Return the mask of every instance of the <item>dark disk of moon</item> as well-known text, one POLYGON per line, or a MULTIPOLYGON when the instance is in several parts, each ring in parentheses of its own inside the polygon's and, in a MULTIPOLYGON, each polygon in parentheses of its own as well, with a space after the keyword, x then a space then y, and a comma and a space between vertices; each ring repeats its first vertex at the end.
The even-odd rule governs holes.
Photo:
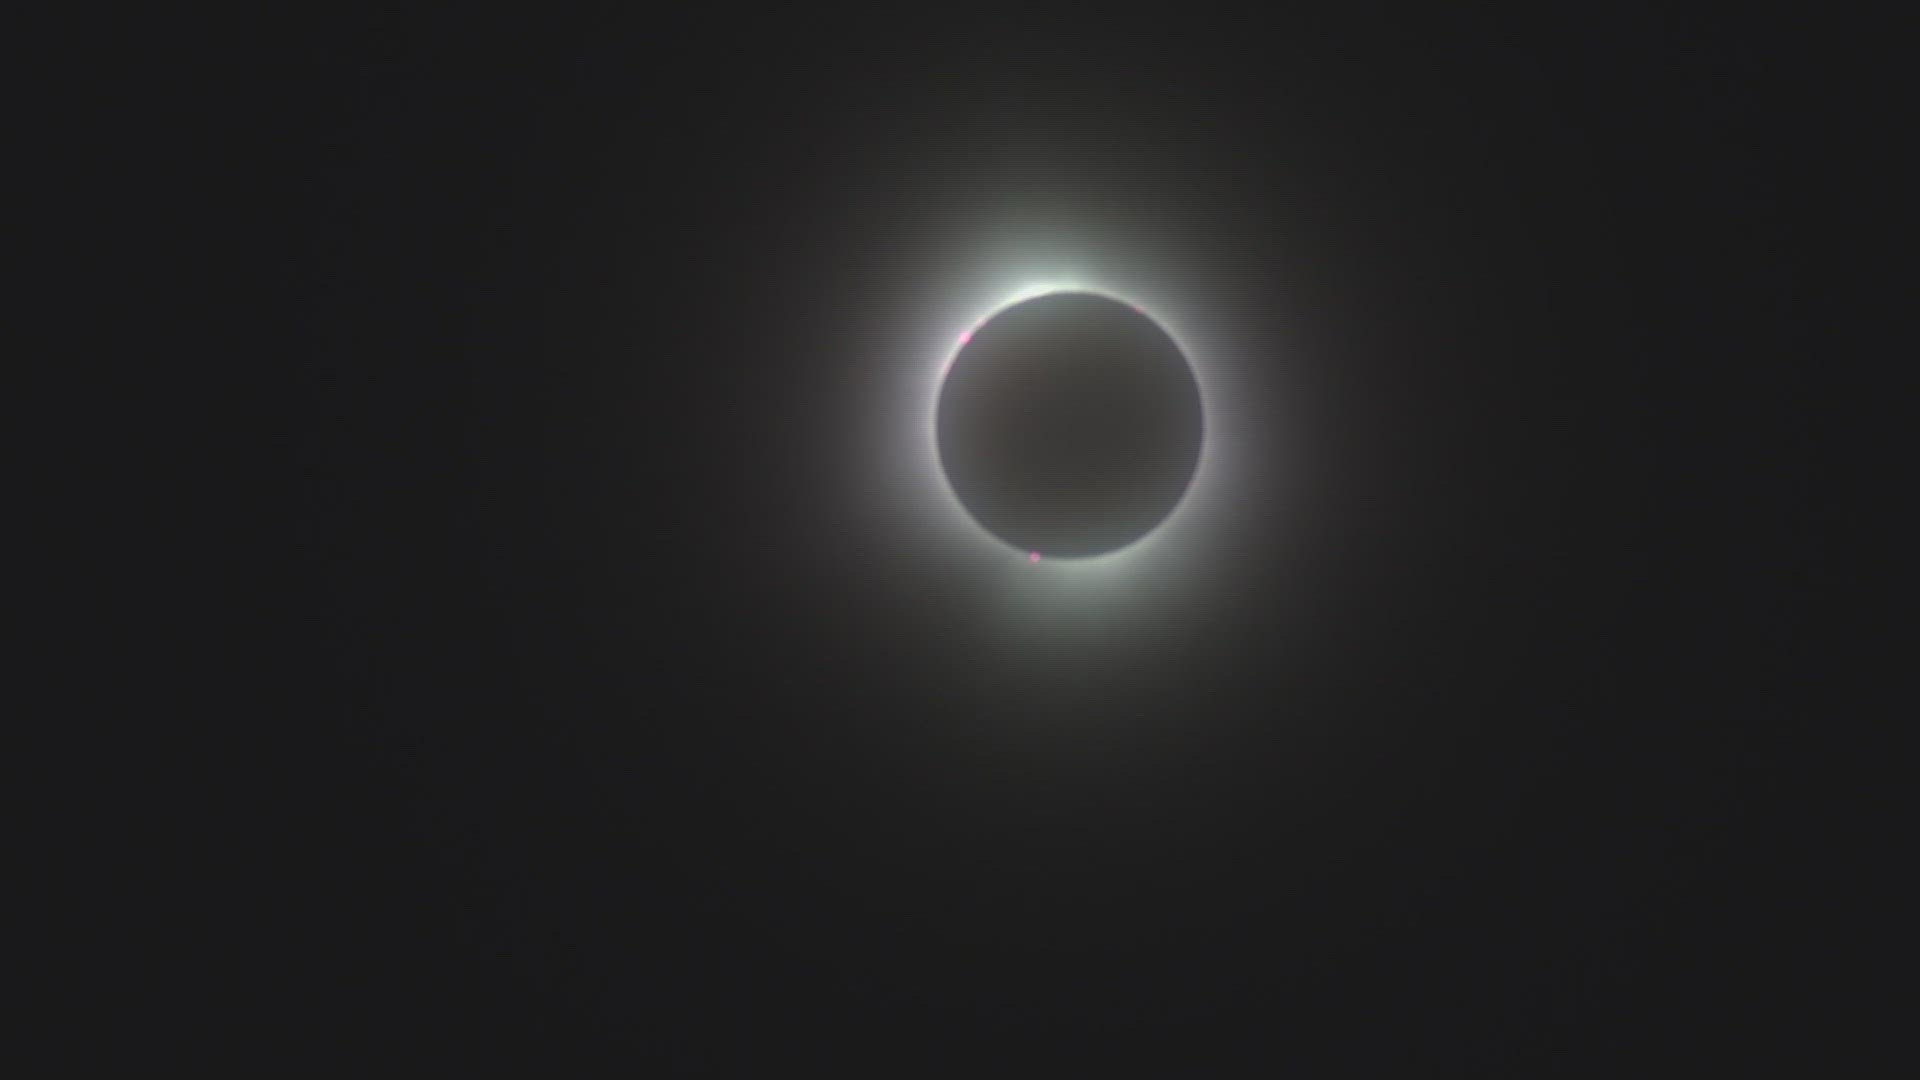
POLYGON ((1203 415, 1198 383, 1188 362, 1168 333, 1144 313, 1107 296, 1072 292, 1051 294, 1010 305, 974 330, 953 359, 938 396, 935 434, 942 468, 961 504, 986 531, 1020 551, 1054 559, 1090 557, 1122 549, 1158 527, 1178 505, 1195 473, 1202 447, 1203 415))

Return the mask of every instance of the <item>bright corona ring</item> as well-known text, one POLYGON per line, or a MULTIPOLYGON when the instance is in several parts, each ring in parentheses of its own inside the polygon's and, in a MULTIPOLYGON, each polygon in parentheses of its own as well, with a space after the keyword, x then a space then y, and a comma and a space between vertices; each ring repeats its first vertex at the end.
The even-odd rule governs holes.
POLYGON ((950 491, 974 524, 1036 565, 1046 560, 1088 560, 1127 550, 1162 526, 1185 499, 1201 461, 1206 427, 1200 384, 1182 348, 1167 330, 1135 304, 1093 291, 1059 288, 1016 298, 961 334, 958 349, 947 362, 934 405, 934 438, 938 463, 950 491))

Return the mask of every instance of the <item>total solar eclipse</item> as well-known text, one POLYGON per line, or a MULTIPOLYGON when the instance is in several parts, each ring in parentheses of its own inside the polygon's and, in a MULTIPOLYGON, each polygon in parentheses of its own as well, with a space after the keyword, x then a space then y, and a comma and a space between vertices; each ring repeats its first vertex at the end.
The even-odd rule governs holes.
POLYGON ((1189 362, 1168 332, 1139 309, 1108 296, 1083 292, 1057 292, 1011 304, 965 335, 940 388, 934 422, 940 465, 962 507, 985 531, 1031 558, 1089 558, 1124 549, 1153 531, 1176 509, 1194 476, 1202 449, 1204 422, 1199 386, 1189 362))

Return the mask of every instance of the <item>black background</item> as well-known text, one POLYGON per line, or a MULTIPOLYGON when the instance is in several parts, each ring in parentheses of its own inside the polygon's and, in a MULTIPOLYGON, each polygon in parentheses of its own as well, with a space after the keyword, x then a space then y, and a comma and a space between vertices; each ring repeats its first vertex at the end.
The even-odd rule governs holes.
POLYGON ((198 661, 262 683, 244 722, 209 739, 173 798, 207 810, 175 859, 156 858, 142 936, 165 944, 147 1003, 164 1043, 210 1060, 599 1061, 671 1074, 786 1067, 1219 1070, 1243 1061, 1359 1075, 1611 1075, 1668 1061, 1825 1060, 1854 1007, 1829 990, 1816 750, 1798 735, 1815 704, 1822 419, 1806 383, 1821 339, 1808 237, 1818 77, 1788 20, 1702 21, 1611 7, 1559 14, 1194 23, 1178 12, 1059 21, 956 10, 893 24, 797 15, 511 17, 471 12, 257 28, 191 70, 212 106, 207 147, 153 141, 156 160, 233 163, 174 171, 234 226, 158 225, 181 244, 233 254, 216 344, 244 344, 224 391, 268 449, 218 461, 246 512, 222 537, 272 565, 245 594, 237 649, 198 661), (932 554, 849 543, 870 359, 846 355, 832 328, 862 313, 849 265, 912 244, 893 228, 956 148, 1063 141, 1118 218, 1154 211, 1113 191, 1231 190, 1207 228, 1238 274, 1235 317, 1286 316, 1296 492, 1285 512, 1249 510, 1167 658, 1070 683, 988 641, 967 590, 932 554), (974 735, 983 719, 1091 732, 1034 753, 974 735))

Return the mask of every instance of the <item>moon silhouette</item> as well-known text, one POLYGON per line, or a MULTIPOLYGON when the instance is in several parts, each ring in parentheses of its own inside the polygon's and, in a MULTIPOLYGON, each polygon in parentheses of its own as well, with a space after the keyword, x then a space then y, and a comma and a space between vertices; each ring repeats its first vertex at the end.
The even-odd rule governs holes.
POLYGON ((1204 418, 1198 383, 1186 357, 1166 330, 1139 309, 1109 296, 1061 291, 1018 302, 999 311, 964 337, 940 387, 934 424, 941 468, 963 508, 985 531, 1037 562, 1041 558, 1089 558, 1126 548, 1157 528, 1177 507, 1195 474, 1203 442, 1204 418))

